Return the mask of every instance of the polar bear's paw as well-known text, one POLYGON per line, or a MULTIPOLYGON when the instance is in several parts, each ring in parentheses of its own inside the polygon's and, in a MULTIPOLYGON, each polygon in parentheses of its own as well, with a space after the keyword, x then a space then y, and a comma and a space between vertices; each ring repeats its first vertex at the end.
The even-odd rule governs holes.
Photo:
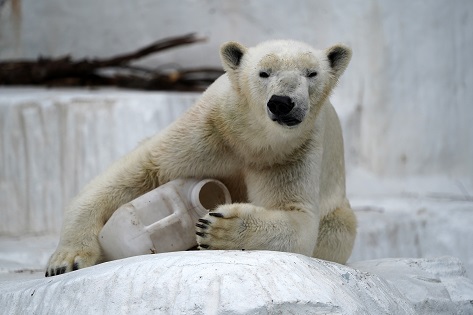
POLYGON ((59 247, 51 257, 48 264, 45 275, 46 277, 58 275, 68 272, 80 269, 91 266, 99 262, 100 255, 100 251, 88 250, 83 248, 65 247, 59 247))
POLYGON ((251 246, 251 239, 255 231, 254 227, 257 225, 251 213, 251 209, 246 209, 253 206, 246 204, 231 204, 229 205, 222 205, 199 220, 196 226, 197 243, 200 249, 245 249, 251 246))

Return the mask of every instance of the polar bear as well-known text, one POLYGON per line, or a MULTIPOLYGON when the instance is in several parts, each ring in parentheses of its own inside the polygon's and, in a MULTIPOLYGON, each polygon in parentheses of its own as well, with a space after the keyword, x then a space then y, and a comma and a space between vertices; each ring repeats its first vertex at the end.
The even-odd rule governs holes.
POLYGON ((224 43, 220 52, 225 73, 208 88, 194 106, 164 131, 142 142, 136 149, 116 162, 104 173, 87 185, 66 209, 59 245, 49 261, 45 276, 51 276, 90 266, 103 260, 97 236, 105 223, 119 206, 169 181, 179 178, 217 178, 227 185, 235 203, 219 206, 200 219, 196 227, 197 240, 200 249, 224 249, 269 250, 299 253, 344 264, 350 256, 356 233, 356 218, 346 197, 343 142, 339 119, 329 100, 329 95, 351 59, 351 49, 341 44, 323 50, 317 50, 302 42, 277 40, 265 42, 250 48, 236 42, 224 43))

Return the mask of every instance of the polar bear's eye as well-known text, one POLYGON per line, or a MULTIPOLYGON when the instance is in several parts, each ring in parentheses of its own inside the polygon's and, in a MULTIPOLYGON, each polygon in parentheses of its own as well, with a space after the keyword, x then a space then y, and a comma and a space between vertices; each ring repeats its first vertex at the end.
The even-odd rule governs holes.
POLYGON ((315 71, 311 72, 310 71, 307 75, 307 77, 312 78, 312 77, 316 77, 317 76, 317 72, 315 71))
POLYGON ((259 73, 259 76, 262 78, 268 78, 269 77, 269 73, 262 71, 259 73))

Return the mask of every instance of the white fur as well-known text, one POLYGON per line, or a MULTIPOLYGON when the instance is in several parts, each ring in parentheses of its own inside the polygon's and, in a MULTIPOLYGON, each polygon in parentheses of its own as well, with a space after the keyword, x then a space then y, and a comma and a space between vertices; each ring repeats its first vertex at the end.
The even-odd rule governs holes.
POLYGON ((47 274, 52 275, 89 266, 101 261, 101 250, 97 240, 98 233, 115 209, 121 205, 162 184, 180 177, 210 177, 222 180, 230 189, 235 204, 220 206, 202 219, 207 223, 197 228, 197 240, 201 248, 222 249, 258 249, 294 252, 345 263, 351 252, 356 232, 356 220, 345 196, 345 178, 342 135, 338 118, 327 97, 348 64, 351 56, 350 48, 338 44, 325 50, 316 50, 306 44, 292 41, 270 41, 249 49, 235 42, 226 43, 221 49, 223 65, 227 73, 213 83, 192 108, 163 132, 145 141, 91 182, 71 203, 66 212, 60 243, 49 262, 47 274), (290 127, 272 120, 267 104, 272 95, 290 96, 294 103, 294 114, 302 120, 300 124, 290 127), (266 71, 270 77, 260 78, 260 71, 266 71), (312 72, 317 72, 316 77, 307 77, 312 72))

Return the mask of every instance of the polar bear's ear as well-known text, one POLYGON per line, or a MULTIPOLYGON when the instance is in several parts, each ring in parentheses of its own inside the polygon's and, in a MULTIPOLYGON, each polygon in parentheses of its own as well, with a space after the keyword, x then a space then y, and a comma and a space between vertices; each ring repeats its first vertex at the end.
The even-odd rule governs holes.
POLYGON ((337 78, 344 72, 350 61, 352 55, 352 51, 348 46, 341 44, 337 44, 325 50, 331 68, 337 78))
POLYGON ((227 71, 231 70, 235 70, 239 67, 241 60, 243 56, 246 52, 247 48, 240 44, 236 42, 228 42, 223 44, 220 50, 220 53, 224 69, 227 71))

